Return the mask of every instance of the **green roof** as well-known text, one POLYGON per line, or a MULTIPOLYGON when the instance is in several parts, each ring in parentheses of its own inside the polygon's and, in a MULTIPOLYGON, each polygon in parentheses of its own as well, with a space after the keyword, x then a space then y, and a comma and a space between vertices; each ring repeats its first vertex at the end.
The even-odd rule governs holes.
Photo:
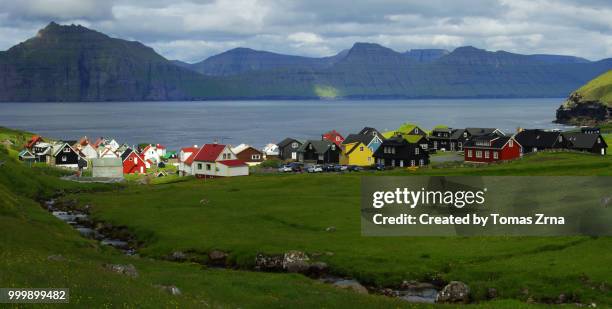
POLYGON ((437 125, 433 128, 436 129, 449 129, 449 127, 445 125, 437 125))
POLYGON ((422 139, 424 137, 421 135, 405 134, 407 135, 402 135, 403 138, 410 143, 416 143, 422 139))
POLYGON ((386 131, 381 133, 385 139, 388 139, 394 136, 396 132, 394 131, 386 131))

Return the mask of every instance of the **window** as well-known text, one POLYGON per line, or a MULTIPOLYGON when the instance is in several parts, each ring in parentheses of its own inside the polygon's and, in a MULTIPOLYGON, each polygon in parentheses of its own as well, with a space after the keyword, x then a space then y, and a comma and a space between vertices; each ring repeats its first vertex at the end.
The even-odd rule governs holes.
POLYGON ((419 134, 419 129, 417 128, 415 128, 414 131, 415 134, 419 134))
POLYGON ((258 154, 253 154, 251 157, 252 160, 257 160, 261 159, 261 156, 258 154))
POLYGON ((493 158, 495 159, 499 159, 499 156, 497 151, 494 151, 493 154, 493 158))
POLYGON ((512 149, 513 145, 513 141, 511 138, 509 141, 509 147, 511 147, 512 149))
POLYGON ((422 166, 424 166, 424 160, 422 159, 419 160, 419 165, 422 166))
POLYGON ((336 136, 336 141, 340 141, 342 139, 338 136, 336 136))
POLYGON ((292 148, 298 148, 298 143, 297 142, 293 142, 291 145, 292 148))
POLYGON ((415 165, 415 160, 411 160, 411 166, 414 167, 415 165))
POLYGON ((476 158, 481 158, 482 156, 482 151, 476 151, 476 158))
POLYGON ((471 158, 472 156, 472 150, 468 150, 467 153, 467 157, 471 158))
POLYGON ((197 167, 200 171, 202 168, 202 164, 200 163, 198 163, 197 167))
POLYGON ((437 149, 437 145, 438 147, 437 142, 438 141, 434 141, 433 144, 433 148, 436 149, 437 149))
POLYGON ((399 166, 402 167, 404 166, 404 161, 402 160, 399 161, 399 166))
POLYGON ((559 135, 558 140, 560 142, 562 142, 563 138, 561 135, 559 135))
POLYGON ((371 162, 371 157, 368 157, 367 160, 369 162, 371 162))
POLYGON ((419 153, 419 149, 417 146, 415 149, 415 155, 418 155, 419 153))
POLYGON ((362 146, 360 146, 360 151, 363 152, 364 151, 364 147, 362 146))
POLYGON ((392 159, 392 162, 391 164, 394 168, 395 166, 395 159, 392 159))
POLYGON ((602 143, 601 142, 601 138, 598 138, 597 141, 598 144, 602 143))
POLYGON ((466 139, 468 135, 468 133, 466 132, 464 132, 463 135, 466 139))
POLYGON ((62 163, 63 162, 66 162, 67 160, 67 158, 64 154, 61 158, 62 163))
POLYGON ((485 151, 484 153, 484 157, 487 159, 491 158, 490 157, 490 152, 489 151, 485 151))
POLYGON ((206 164, 206 169, 207 171, 211 171, 211 164, 206 164))
POLYGON ((70 152, 70 148, 68 147, 67 147, 63 149, 64 154, 65 153, 69 153, 70 152))
POLYGON ((137 158, 134 158, 133 160, 134 164, 137 164, 137 158))

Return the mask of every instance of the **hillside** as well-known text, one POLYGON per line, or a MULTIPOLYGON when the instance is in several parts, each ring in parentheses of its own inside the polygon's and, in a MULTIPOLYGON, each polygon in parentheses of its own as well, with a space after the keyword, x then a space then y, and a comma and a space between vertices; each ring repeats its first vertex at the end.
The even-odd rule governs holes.
POLYGON ((184 100, 199 96, 212 84, 202 76, 187 69, 178 67, 158 54, 152 49, 140 43, 112 38, 81 26, 62 26, 51 22, 34 37, 0 54, 0 101, 89 101, 184 100))
POLYGON ((557 121, 562 123, 583 124, 588 124, 600 122, 609 122, 611 118, 612 104, 612 69, 592 80, 572 93, 566 101, 561 105, 557 111, 557 121))

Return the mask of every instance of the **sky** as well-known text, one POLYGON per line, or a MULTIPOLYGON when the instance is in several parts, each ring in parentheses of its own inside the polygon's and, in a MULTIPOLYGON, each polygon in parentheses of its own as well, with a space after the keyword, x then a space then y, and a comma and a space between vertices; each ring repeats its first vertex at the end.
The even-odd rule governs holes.
POLYGON ((572 55, 594 60, 612 57, 612 0, 602 0, 382 0, 372 1, 344 0, 167 0, 0 0, 0 50, 4 50, 35 35, 37 31, 52 21, 62 24, 79 24, 119 38, 143 42, 167 58, 195 62, 235 47, 244 47, 281 53, 316 57, 333 55, 352 46, 356 42, 378 43, 400 52, 418 48, 442 48, 450 50, 460 46, 470 45, 489 50, 502 50, 526 54, 542 53, 572 55))

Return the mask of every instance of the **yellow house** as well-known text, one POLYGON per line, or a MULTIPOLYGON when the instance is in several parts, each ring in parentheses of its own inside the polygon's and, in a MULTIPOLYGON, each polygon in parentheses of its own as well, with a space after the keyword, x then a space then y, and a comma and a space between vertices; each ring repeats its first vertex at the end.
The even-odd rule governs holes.
POLYGON ((340 164, 345 165, 369 166, 375 163, 373 156, 373 151, 366 145, 361 142, 353 142, 353 143, 342 144, 342 151, 340 157, 340 164))

